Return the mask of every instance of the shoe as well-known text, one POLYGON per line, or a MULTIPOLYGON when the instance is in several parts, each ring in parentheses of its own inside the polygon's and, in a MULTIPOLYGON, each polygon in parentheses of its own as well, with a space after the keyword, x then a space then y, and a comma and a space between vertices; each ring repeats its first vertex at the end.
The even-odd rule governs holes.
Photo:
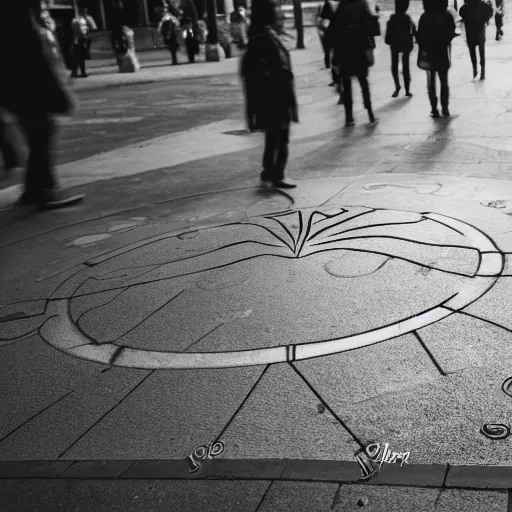
POLYGON ((485 71, 482 71, 480 75, 480 80, 484 80, 485 78, 485 71))
POLYGON ((399 96, 400 88, 398 88, 393 92, 392 97, 395 98, 399 96))
POLYGON ((369 122, 369 126, 374 126, 378 124, 379 123, 379 119, 374 117, 372 117, 369 122))
POLYGON ((433 109, 431 112, 431 117, 435 118, 439 118, 440 116, 439 111, 437 109, 433 109))
POLYGON ((406 97, 412 97, 413 95, 410 91, 406 91, 406 97))
POLYGON ((84 78, 88 77, 90 75, 86 74, 82 74, 81 77, 84 78))
POLYGON ((348 118, 350 119, 346 119, 345 124, 346 127, 350 127, 355 125, 355 122, 353 118, 348 118))
POLYGON ((287 180, 280 180, 282 181, 274 182, 273 184, 274 188, 285 189, 292 189, 297 187, 297 185, 286 181, 287 180))
POLYGON ((83 194, 78 194, 71 196, 57 190, 52 190, 44 193, 37 203, 40 209, 48 210, 62 208, 72 206, 80 202, 84 199, 85 195, 83 194))
POLYGON ((450 117, 450 113, 448 108, 447 107, 442 109, 442 115, 445 117, 450 117))
POLYGON ((375 117, 373 111, 371 110, 368 111, 369 119, 369 124, 372 125, 377 123, 378 121, 375 117))
POLYGON ((474 68, 473 71, 473 78, 476 78, 478 74, 477 68, 474 68))

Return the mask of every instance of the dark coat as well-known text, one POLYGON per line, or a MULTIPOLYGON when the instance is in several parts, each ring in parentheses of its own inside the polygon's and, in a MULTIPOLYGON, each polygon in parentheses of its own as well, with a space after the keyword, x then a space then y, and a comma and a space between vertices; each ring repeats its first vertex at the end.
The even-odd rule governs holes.
POLYGON ((51 113, 65 113, 69 112, 73 104, 72 96, 63 83, 56 68, 50 49, 41 36, 36 20, 37 12, 34 11, 35 3, 27 0, 0 0, 0 106, 17 115, 40 111, 51 113), (13 42, 16 42, 16 47, 13 51, 13 42))
POLYGON ((416 37, 420 50, 427 52, 429 62, 433 71, 447 71, 451 66, 451 42, 455 34, 456 25, 453 16, 446 10, 442 11, 430 12, 424 12, 420 18, 416 37))
POLYGON ((490 20, 493 14, 493 9, 491 5, 481 0, 466 0, 466 2, 459 11, 459 13, 464 23, 465 31, 468 45, 476 45, 485 43, 485 30, 487 22, 490 20))
POLYGON ((330 39, 334 53, 334 59, 341 67, 342 74, 350 76, 355 76, 367 73, 369 65, 367 58, 367 50, 372 50, 375 46, 373 37, 375 34, 372 29, 372 25, 375 21, 375 16, 371 14, 368 3, 364 0, 347 0, 341 2, 335 13, 333 21, 330 27, 330 39))
POLYGON ((385 39, 385 43, 391 46, 394 51, 405 53, 413 51, 413 44, 416 33, 416 27, 409 15, 405 13, 395 13, 390 18, 387 24, 387 27, 385 39))
POLYGON ((298 122, 298 110, 290 54, 279 38, 276 32, 271 27, 265 27, 263 32, 250 38, 247 51, 243 58, 241 71, 245 86, 247 115, 250 130, 264 129, 294 122, 298 122))

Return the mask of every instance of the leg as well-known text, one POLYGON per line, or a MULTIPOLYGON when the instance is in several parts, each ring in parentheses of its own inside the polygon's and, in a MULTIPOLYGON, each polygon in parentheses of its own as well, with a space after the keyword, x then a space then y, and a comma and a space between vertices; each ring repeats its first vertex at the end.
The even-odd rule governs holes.
POLYGON ((79 65, 78 58, 78 52, 77 45, 73 45, 71 53, 72 67, 72 72, 71 76, 73 77, 77 77, 78 75, 78 69, 79 65))
POLYGON ((449 109, 449 95, 448 74, 448 70, 438 72, 441 85, 440 95, 441 99, 442 112, 444 116, 450 116, 449 109))
POLYGON ((437 107, 436 82, 436 71, 427 71, 427 86, 429 98, 431 105, 431 115, 434 117, 439 117, 439 113, 437 107))
POLYGON ((407 96, 411 96, 410 89, 411 78, 410 73, 410 52, 404 52, 402 55, 402 65, 404 78, 404 82, 406 93, 407 96))
POLYGON ((324 64, 327 70, 330 68, 330 49, 326 37, 322 37, 321 40, 324 56, 324 64))
POLYGON ((353 115, 353 111, 352 88, 351 77, 347 75, 343 75, 342 79, 343 89, 343 99, 345 110, 345 115, 346 125, 350 125, 354 123, 353 115))
POLYGON ((273 126, 265 128, 265 144, 263 156, 263 171, 261 174, 261 181, 273 181, 276 174, 276 154, 279 141, 279 128, 273 126))
POLYGON ((46 112, 31 112, 20 117, 20 122, 26 134, 29 148, 29 155, 27 165, 25 181, 25 189, 24 194, 34 202, 38 202, 45 194, 51 191, 56 187, 56 183, 53 166, 51 159, 53 147, 55 127, 53 120, 46 112))
POLYGON ((82 56, 80 60, 80 68, 82 78, 87 76, 86 72, 85 63, 85 58, 82 56))
POLYGON ((375 122, 376 120, 373 113, 372 107, 370 90, 368 80, 368 75, 366 71, 365 73, 357 75, 358 80, 360 84, 361 89, 363 98, 364 106, 367 109, 369 117, 371 123, 375 122))
POLYGON ((278 133, 279 135, 277 150, 277 155, 275 169, 274 182, 279 182, 284 180, 285 172, 285 168, 288 160, 289 152, 289 139, 290 127, 291 126, 287 125, 282 127, 278 133))
POLYGON ((0 152, 2 155, 3 160, 5 169, 8 170, 15 168, 19 165, 19 160, 18 151, 13 137, 11 137, 11 128, 0 116, 0 152))
POLYGON ((477 63, 476 50, 476 46, 474 45, 468 45, 469 49, 470 56, 473 68, 473 77, 475 78, 477 75, 477 63))
POLYGON ((481 74, 480 78, 485 80, 485 42, 481 42, 479 45, 479 52, 480 60, 481 74))
POLYGON ((399 52, 392 48, 391 49, 391 70, 395 85, 395 91, 391 97, 397 97, 400 89, 399 72, 398 68, 399 64, 399 52))

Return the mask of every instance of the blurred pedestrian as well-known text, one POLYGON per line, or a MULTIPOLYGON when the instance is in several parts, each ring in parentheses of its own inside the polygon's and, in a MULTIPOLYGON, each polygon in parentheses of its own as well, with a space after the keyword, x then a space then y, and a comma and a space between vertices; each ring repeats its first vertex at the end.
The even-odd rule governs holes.
POLYGON ((58 60, 50 42, 44 35, 40 21, 41 10, 38 2, 27 0, 1 0, 0 5, 0 68, 2 72, 0 83, 0 106, 16 116, 27 137, 29 153, 25 179, 24 191, 17 204, 22 205, 38 205, 44 208, 55 208, 69 206, 83 200, 83 195, 68 196, 58 190, 52 160, 52 154, 55 127, 53 119, 53 114, 70 114, 74 105, 73 97, 64 84, 63 77, 65 70, 62 60, 58 60), (12 51, 12 41, 17 41, 16 51, 12 51))
POLYGON ((473 68, 473 78, 476 78, 478 74, 476 47, 478 46, 479 50, 480 64, 480 71, 481 69, 480 79, 485 79, 485 54, 486 26, 493 14, 493 9, 490 4, 482 0, 465 0, 464 4, 459 11, 461 17, 464 24, 468 47, 473 68))
POLYGON ((317 16, 317 29, 321 43, 324 55, 324 64, 327 69, 329 69, 331 65, 331 43, 329 35, 329 27, 332 21, 334 13, 334 9, 330 0, 325 0, 323 4, 319 4, 317 16))
POLYGON ((131 28, 125 25, 115 25, 111 34, 111 42, 116 58, 116 60, 120 73, 132 73, 140 70, 140 65, 135 51, 134 32, 131 28))
POLYGON ((173 13, 172 15, 166 5, 163 16, 158 26, 158 31, 161 35, 165 46, 167 47, 171 54, 171 59, 172 65, 178 65, 178 60, 177 53, 179 49, 178 36, 178 29, 180 25, 180 21, 173 13))
POLYGON ((500 41, 504 34, 503 30, 504 10, 504 0, 496 0, 495 22, 496 30, 496 41, 500 41))
POLYGON ((284 29, 284 14, 278 10, 275 2, 271 0, 260 0, 258 4, 254 4, 247 51, 243 59, 242 72, 246 87, 246 94, 250 129, 263 129, 265 133, 265 145, 263 158, 262 185, 270 184, 277 188, 289 189, 297 186, 285 179, 285 170, 289 153, 290 123, 298 121, 298 112, 294 80, 289 52, 278 36, 284 29))
POLYGON ((73 62, 72 77, 78 77, 78 69, 80 69, 81 77, 87 77, 85 61, 91 59, 91 48, 92 40, 90 35, 90 31, 97 30, 96 24, 86 8, 81 8, 77 17, 73 18, 72 22, 73 36, 72 52, 73 62))
POLYGON ((331 27, 331 35, 333 43, 333 50, 341 69, 343 89, 343 99, 345 110, 345 126, 354 126, 352 86, 352 77, 357 77, 362 91, 364 105, 368 113, 370 124, 374 124, 379 121, 374 116, 368 79, 369 68, 374 64, 373 50, 375 46, 374 36, 379 35, 378 20, 375 15, 371 13, 368 2, 364 0, 343 0, 337 9, 331 27))
POLYGON ((418 26, 418 30, 416 38, 419 46, 418 59, 418 67, 427 72, 427 81, 428 93, 431 106, 431 117, 440 118, 436 88, 437 76, 440 82, 440 98, 443 116, 450 117, 449 106, 449 92, 448 73, 451 66, 451 43, 456 34, 455 20, 448 10, 448 0, 423 0, 425 12, 421 15, 418 26))
POLYGON ((385 39, 386 44, 390 45, 391 57, 391 66, 392 74, 395 84, 395 90, 391 96, 397 98, 401 89, 399 75, 399 59, 401 53, 402 55, 402 67, 404 84, 406 96, 411 97, 410 86, 411 81, 410 68, 410 54, 413 49, 414 39, 416 35, 416 28, 414 23, 407 13, 409 5, 409 0, 395 0, 395 12, 388 21, 385 39))
POLYGON ((242 6, 238 6, 230 15, 230 22, 231 32, 233 40, 237 46, 241 50, 247 47, 248 38, 247 40, 247 33, 248 23, 246 9, 242 6))

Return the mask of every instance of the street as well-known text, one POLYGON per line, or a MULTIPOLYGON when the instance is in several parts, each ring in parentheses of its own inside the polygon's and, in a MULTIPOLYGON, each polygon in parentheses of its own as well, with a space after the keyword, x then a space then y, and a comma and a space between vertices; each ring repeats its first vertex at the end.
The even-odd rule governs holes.
POLYGON ((358 85, 354 82, 355 126, 347 128, 315 34, 308 34, 306 51, 291 51, 301 120, 293 126, 287 175, 299 185, 290 192, 259 187, 263 134, 247 133, 237 61, 148 68, 130 77, 98 72, 74 86, 80 107, 71 118, 60 118, 56 160, 61 187, 86 194, 84 203, 62 211, 39 212, 11 206, 21 190, 22 170, 0 183, 0 370, 2 377, 0 428, 0 507, 1 511, 305 511, 505 512, 510 509, 512 481, 511 431, 512 403, 511 352, 512 162, 510 136, 512 125, 512 42, 508 23, 503 42, 495 42, 488 28, 486 81, 474 80, 464 38, 456 38, 452 53, 450 118, 431 119, 424 72, 416 68, 416 49, 411 56, 413 98, 394 98, 388 46, 379 38, 369 84, 379 125, 369 126, 358 85), (371 444, 382 456, 377 472, 365 481, 354 455, 371 444))

